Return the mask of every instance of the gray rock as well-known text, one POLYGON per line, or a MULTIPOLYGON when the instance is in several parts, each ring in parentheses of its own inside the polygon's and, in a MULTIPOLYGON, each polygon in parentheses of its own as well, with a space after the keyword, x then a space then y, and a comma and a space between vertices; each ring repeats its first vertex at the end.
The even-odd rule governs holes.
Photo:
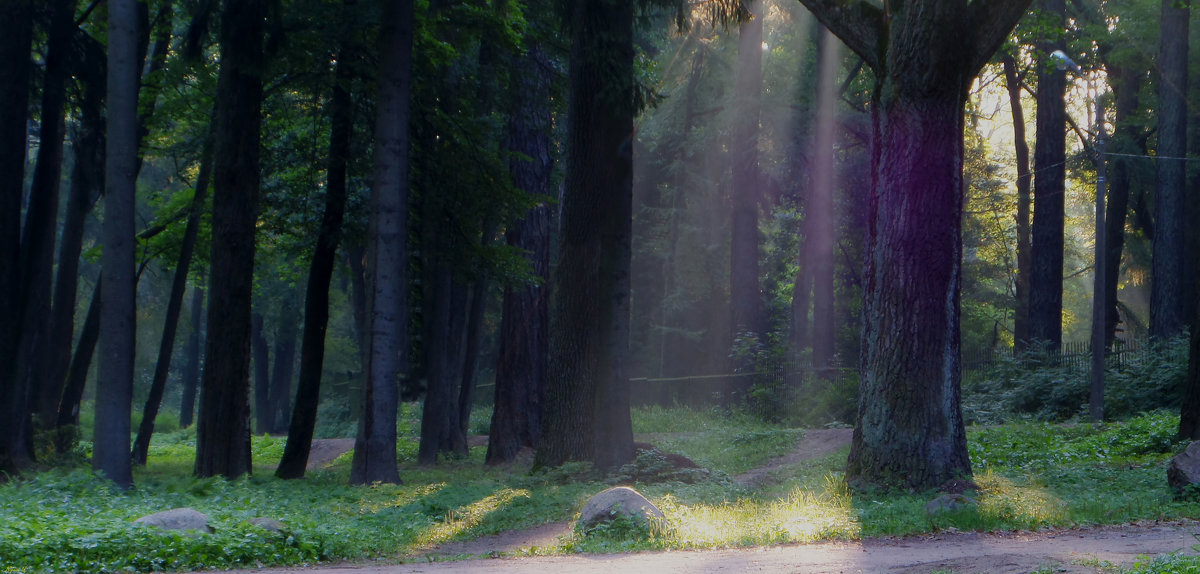
POLYGON ((955 512, 977 505, 977 501, 970 497, 965 496, 961 494, 943 494, 927 503, 925 507, 925 511, 927 515, 935 515, 944 513, 955 512))
POLYGON ((1185 451, 1172 459, 1167 471, 1168 483, 1177 494, 1181 494, 1190 486, 1195 485, 1200 486, 1200 441, 1190 443, 1185 451))
POLYGON ((168 530, 193 531, 207 534, 213 532, 207 525, 208 516, 191 508, 183 507, 157 513, 138 518, 135 523, 168 530))
POLYGON ((627 487, 616 487, 604 491, 592 497, 586 504, 581 514, 578 525, 584 528, 589 528, 601 523, 609 521, 620 515, 624 515, 640 521, 662 520, 666 517, 659 509, 634 489, 627 487))
POLYGON ((279 533, 287 528, 285 524, 280 521, 266 517, 256 517, 246 521, 252 525, 257 526, 273 533, 279 533))

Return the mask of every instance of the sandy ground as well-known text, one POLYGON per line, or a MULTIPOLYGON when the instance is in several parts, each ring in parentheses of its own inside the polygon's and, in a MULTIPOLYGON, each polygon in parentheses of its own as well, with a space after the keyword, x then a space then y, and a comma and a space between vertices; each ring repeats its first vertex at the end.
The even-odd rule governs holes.
MULTIPOLYGON (((552 572, 568 574, 755 572, 778 573, 923 573, 937 571, 960 573, 1023 573, 1038 570, 1065 573, 1113 572, 1115 567, 1128 567, 1145 557, 1171 553, 1197 554, 1200 538, 1200 523, 1193 521, 1163 523, 1155 522, 1121 526, 1019 533, 943 532, 935 535, 727 550, 659 552, 624 554, 546 556, 447 561, 447 557, 468 554, 490 556, 521 554, 523 549, 555 546, 559 537, 569 535, 570 523, 556 523, 463 542, 448 543, 428 549, 420 558, 401 564, 346 564, 304 569, 258 570, 254 572, 302 572, 306 574, 386 574, 432 573, 503 574, 522 572, 552 572)), ((831 453, 849 444, 852 432, 847 429, 809 430, 791 453, 734 478, 746 485, 760 485, 769 480, 771 471, 831 453)), ((314 451, 324 450, 327 463, 353 445, 341 442, 318 445, 324 441, 314 441, 314 451)))

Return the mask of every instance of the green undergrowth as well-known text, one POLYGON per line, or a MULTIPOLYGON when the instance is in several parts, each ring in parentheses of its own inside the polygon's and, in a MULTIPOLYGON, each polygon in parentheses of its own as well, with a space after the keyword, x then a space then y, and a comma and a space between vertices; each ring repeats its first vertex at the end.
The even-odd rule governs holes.
MULTIPOLYGON (((667 519, 656 524, 618 523, 566 535, 549 547, 521 549, 522 554, 731 547, 935 532, 941 530, 1020 530, 1158 519, 1196 518, 1200 513, 1194 502, 1176 500, 1165 486, 1165 461, 1182 446, 1172 440, 1176 417, 1161 412, 1106 426, 1026 424, 973 429, 968 435, 978 492, 969 493, 979 504, 932 517, 923 508, 936 493, 852 493, 842 476, 847 449, 775 469, 764 484, 751 488, 731 478, 791 449, 803 435, 802 430, 773 427, 745 414, 715 410, 646 408, 634 412, 635 432, 663 450, 686 455, 706 469, 675 473, 661 456, 643 453, 637 462, 605 478, 583 463, 573 463, 531 475, 527 463, 492 468, 483 465, 484 447, 471 449, 470 456, 429 467, 416 466, 412 419, 417 410, 406 407, 399 453, 403 485, 348 486, 349 455, 299 481, 281 481, 271 475, 284 446, 282 438, 256 437, 253 443, 255 476, 234 481, 192 478, 195 431, 179 430, 155 437, 148 466, 135 472, 136 488, 128 493, 116 490, 87 471, 88 444, 52 466, 0 487, 0 572, 67 572, 152 571, 306 564, 334 560, 424 560, 433 545, 573 519, 589 496, 614 484, 633 484, 663 510, 667 519), (139 516, 185 505, 208 514, 214 534, 195 537, 166 534, 131 524, 139 516), (288 528, 276 535, 246 523, 259 515, 283 521, 288 528)), ((1144 572, 1182 572, 1196 565, 1171 558, 1164 567, 1147 558, 1144 572)))

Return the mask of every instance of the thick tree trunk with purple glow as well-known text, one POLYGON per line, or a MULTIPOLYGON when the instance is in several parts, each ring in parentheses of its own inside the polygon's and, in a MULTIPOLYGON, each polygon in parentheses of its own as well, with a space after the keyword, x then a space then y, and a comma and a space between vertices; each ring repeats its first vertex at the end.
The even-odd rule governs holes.
MULTIPOLYGON (((1066 117, 1064 97, 1066 83, 1064 71, 1056 69, 1048 54, 1066 47, 1061 38, 1047 38, 1040 46, 1046 56, 1039 64, 1034 159, 1034 200, 1032 230, 1032 252, 1029 303, 1029 339, 1056 349, 1062 344, 1064 238, 1065 212, 1065 125, 1066 117)), ((1063 23, 1064 0, 1041 0, 1042 10, 1063 23)))
POLYGON ((802 0, 806 6, 875 70, 877 82, 873 103, 875 122, 871 230, 864 298, 864 317, 859 412, 846 476, 855 485, 926 489, 971 473, 960 406, 960 331, 963 106, 971 79, 999 46, 1028 4, 1028 0, 941 0, 893 5, 888 14, 866 1, 802 0))

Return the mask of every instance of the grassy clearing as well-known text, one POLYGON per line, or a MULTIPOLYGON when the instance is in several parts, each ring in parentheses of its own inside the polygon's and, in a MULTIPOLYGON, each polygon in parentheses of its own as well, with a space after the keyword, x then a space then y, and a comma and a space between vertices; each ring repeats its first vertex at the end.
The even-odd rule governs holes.
MULTIPOLYGON (((271 475, 284 446, 281 439, 260 436, 254 440, 255 477, 231 482, 190 477, 195 433, 182 430, 156 437, 147 467, 136 472, 137 490, 117 492, 85 470, 86 442, 78 456, 23 480, 0 486, 0 561, 6 572, 152 570, 246 567, 420 555, 429 545, 572 519, 588 496, 614 483, 632 483, 665 511, 667 522, 650 528, 634 524, 619 524, 569 536, 555 546, 526 552, 612 551, 646 549, 712 548, 920 533, 952 528, 963 530, 1030 530, 1042 527, 1199 517, 1195 502, 1176 501, 1165 486, 1164 463, 1181 446, 1171 441, 1176 418, 1157 413, 1096 429, 1090 426, 1012 425, 973 430, 968 433, 979 491, 977 507, 930 518, 923 507, 934 494, 850 493, 842 476, 846 450, 778 470, 766 486, 752 491, 729 478, 789 450, 804 431, 771 427, 752 417, 712 410, 640 409, 634 414, 635 431, 666 450, 682 453, 712 470, 705 477, 689 476, 690 482, 638 482, 630 478, 650 476, 645 461, 608 480, 595 476, 585 464, 573 464, 532 476, 526 467, 488 468, 482 464, 484 448, 473 448, 469 457, 426 468, 415 465, 415 408, 406 405, 400 449, 404 485, 348 486, 349 456, 301 481, 279 481, 271 475), (208 514, 216 534, 197 538, 160 534, 130 523, 140 515, 188 505, 208 514), (244 522, 256 516, 273 517, 289 525, 284 534, 270 534, 244 522)), ((1196 561, 1164 557, 1165 565, 1147 558, 1144 573, 1196 571, 1196 561)))

